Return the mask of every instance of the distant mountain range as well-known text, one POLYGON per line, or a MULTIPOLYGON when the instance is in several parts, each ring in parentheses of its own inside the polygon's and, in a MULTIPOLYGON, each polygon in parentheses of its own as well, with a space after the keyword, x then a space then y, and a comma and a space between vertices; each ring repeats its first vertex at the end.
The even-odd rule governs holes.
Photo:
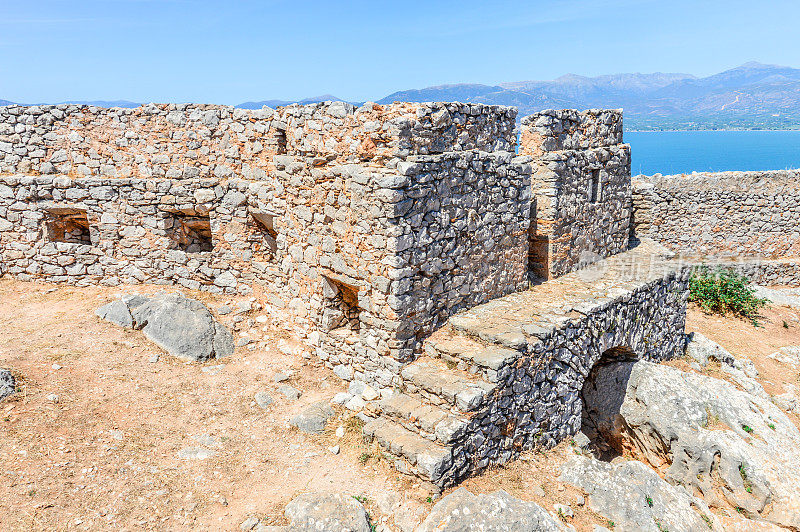
POLYGON ((504 83, 494 86, 467 84, 449 85, 397 92, 376 102, 387 103, 395 101, 447 101, 452 100, 518 106, 521 115, 549 108, 625 108, 626 129, 775 129, 800 128, 800 69, 751 62, 730 70, 704 78, 679 73, 629 74, 607 75, 592 78, 569 74, 552 81, 527 81, 504 83))
MULTIPOLYGON (((551 81, 525 81, 502 83, 497 85, 455 84, 399 91, 380 99, 376 103, 390 103, 396 101, 459 101, 517 106, 521 116, 543 109, 562 108, 625 108, 626 129, 652 130, 665 129, 800 129, 800 69, 752 62, 724 72, 703 78, 681 73, 622 74, 587 77, 569 74, 551 81)), ((256 110, 264 106, 275 107, 296 103, 311 103, 341 99, 329 94, 301 100, 268 100, 241 103, 237 107, 256 110)), ((90 102, 72 102, 108 107, 136 107, 139 103, 124 101, 94 101, 90 102)), ((0 106, 12 103, 0 99, 0 106)))

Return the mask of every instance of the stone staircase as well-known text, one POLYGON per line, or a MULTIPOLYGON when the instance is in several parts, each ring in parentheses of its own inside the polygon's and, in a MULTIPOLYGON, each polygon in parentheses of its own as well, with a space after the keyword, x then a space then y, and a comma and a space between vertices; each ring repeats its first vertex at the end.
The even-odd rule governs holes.
POLYGON ((400 384, 393 395, 381 399, 373 417, 364 427, 364 436, 375 440, 394 460, 395 468, 444 489, 490 464, 504 464, 524 451, 540 447, 551 447, 581 428, 581 388, 592 367, 606 354, 624 347, 637 357, 655 360, 667 359, 683 353, 687 273, 647 246, 604 260, 601 268, 589 275, 576 272, 520 292, 494 300, 454 316, 424 342, 423 354, 400 370, 400 384))
POLYGON ((471 469, 463 449, 470 429, 480 418, 477 414, 490 399, 497 388, 498 372, 521 356, 522 352, 498 346, 490 346, 457 331, 448 325, 436 332, 425 342, 425 354, 403 368, 401 374, 402 384, 395 394, 380 401, 378 407, 380 417, 373 419, 364 428, 365 436, 375 439, 384 450, 395 457, 395 466, 402 472, 417 476, 442 488, 461 478, 471 469))

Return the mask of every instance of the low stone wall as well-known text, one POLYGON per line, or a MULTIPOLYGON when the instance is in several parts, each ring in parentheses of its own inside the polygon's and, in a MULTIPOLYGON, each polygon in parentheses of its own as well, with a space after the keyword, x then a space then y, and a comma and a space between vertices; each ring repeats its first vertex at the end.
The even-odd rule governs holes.
POLYGON ((632 229, 636 236, 653 238, 675 251, 711 257, 757 257, 769 259, 800 257, 800 171, 776 171, 772 172, 730 172, 667 176, 640 177, 634 178, 632 229))
POLYGON ((622 112, 618 110, 592 110, 584 112, 566 111, 546 111, 522 118, 520 154, 533 156, 532 192, 536 206, 530 230, 530 248, 529 261, 533 272, 537 277, 548 278, 563 275, 594 261, 626 250, 628 242, 630 206, 630 147, 622 143, 622 112))

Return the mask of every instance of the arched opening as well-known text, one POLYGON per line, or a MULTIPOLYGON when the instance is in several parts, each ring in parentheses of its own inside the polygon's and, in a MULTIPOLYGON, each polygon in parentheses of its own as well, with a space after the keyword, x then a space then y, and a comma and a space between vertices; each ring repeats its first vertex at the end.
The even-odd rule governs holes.
POLYGON ((620 414, 620 409, 624 401, 632 368, 637 358, 634 352, 625 347, 615 347, 604 352, 592 369, 584 382, 581 394, 582 406, 582 417, 581 432, 589 439, 588 450, 598 459, 609 461, 622 453, 624 442, 623 438, 624 422, 620 414))

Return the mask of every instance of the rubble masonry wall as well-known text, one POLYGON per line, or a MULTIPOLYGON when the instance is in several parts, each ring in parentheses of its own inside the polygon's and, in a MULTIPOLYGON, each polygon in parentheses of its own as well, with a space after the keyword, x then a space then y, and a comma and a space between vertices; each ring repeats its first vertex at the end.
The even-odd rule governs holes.
POLYGON ((532 193, 536 207, 530 232, 530 261, 533 273, 542 278, 558 277, 599 259, 627 250, 631 206, 630 171, 630 146, 622 143, 622 110, 592 110, 581 112, 570 110, 542 111, 521 120, 520 154, 533 156, 532 193))

